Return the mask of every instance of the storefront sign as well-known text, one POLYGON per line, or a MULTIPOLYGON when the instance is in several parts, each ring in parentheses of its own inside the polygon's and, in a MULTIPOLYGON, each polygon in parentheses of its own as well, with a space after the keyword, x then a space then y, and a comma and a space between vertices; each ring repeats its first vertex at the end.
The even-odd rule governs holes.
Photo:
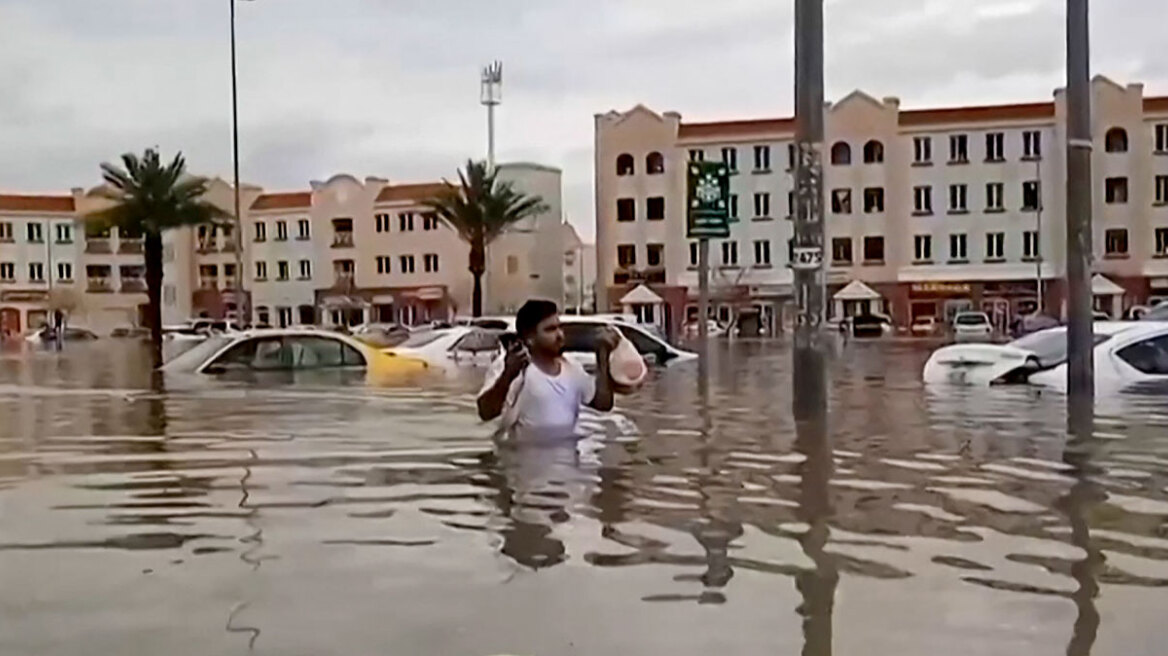
POLYGON ((971 292, 971 285, 967 283, 926 282, 928 283, 917 283, 913 284, 911 289, 913 293, 926 294, 967 294, 971 292))
POLYGON ((48 300, 48 293, 45 291, 6 291, 0 293, 0 302, 27 303, 43 302, 48 300))

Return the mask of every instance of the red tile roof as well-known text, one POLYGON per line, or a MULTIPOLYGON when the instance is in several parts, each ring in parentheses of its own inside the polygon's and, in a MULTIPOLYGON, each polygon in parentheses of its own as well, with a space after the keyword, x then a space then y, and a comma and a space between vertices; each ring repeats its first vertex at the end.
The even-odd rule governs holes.
POLYGON ((264 194, 258 197, 251 207, 252 210, 271 210, 305 208, 311 207, 312 200, 312 196, 311 192, 283 192, 279 193, 264 194))
POLYGON ((944 108, 915 110, 904 110, 899 113, 899 125, 904 126, 990 122, 1049 119, 1055 116, 1055 108, 1053 102, 1040 103, 944 108))
POLYGON ((1163 112, 1168 113, 1168 96, 1163 97, 1149 97, 1144 99, 1144 112, 1163 112))
POLYGON ((438 195, 450 187, 447 183, 439 182, 431 182, 427 183, 420 183, 389 185, 383 188, 375 202, 412 201, 423 201, 438 195))
POLYGON ((725 137, 748 136, 761 134, 794 132, 795 122, 793 118, 782 118, 780 119, 762 119, 699 123, 682 123, 679 127, 679 139, 703 138, 708 137, 725 137))
POLYGON ((0 194, 0 210, 27 212, 75 213, 75 204, 72 196, 28 195, 0 194))

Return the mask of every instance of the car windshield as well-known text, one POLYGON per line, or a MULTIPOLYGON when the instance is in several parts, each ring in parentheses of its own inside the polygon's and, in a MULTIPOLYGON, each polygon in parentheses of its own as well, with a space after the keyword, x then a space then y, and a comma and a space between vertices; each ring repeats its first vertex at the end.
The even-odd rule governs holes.
POLYGON ((398 346, 402 348, 419 348, 430 344, 447 335, 446 331, 434 330, 415 333, 399 345, 398 346))
POLYGON ((165 369, 180 371, 194 371, 221 349, 234 341, 234 337, 220 336, 211 337, 187 350, 177 356, 165 365, 165 369))
POLYGON ((955 325, 967 325, 971 326, 978 325, 982 325, 988 323, 987 319, 984 315, 976 314, 963 314, 957 316, 955 319, 955 325))
MULTIPOLYGON (((1067 360, 1067 332, 1063 329, 1038 332, 1023 337, 1008 344, 1009 347, 1032 352, 1043 368, 1050 368, 1061 364, 1067 360)), ((1110 335, 1094 334, 1094 345, 1096 346, 1110 339, 1110 335)))
POLYGON ((1158 305, 1144 314, 1141 319, 1145 321, 1168 321, 1168 302, 1166 302, 1158 305))

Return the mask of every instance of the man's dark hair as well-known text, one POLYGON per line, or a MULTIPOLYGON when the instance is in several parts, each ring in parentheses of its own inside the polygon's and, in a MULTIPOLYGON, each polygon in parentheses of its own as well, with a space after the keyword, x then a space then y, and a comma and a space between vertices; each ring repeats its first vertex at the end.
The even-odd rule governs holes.
POLYGON ((516 331, 521 338, 527 337, 535 331, 540 322, 558 313, 558 308, 555 302, 545 300, 533 299, 526 302, 518 311, 516 317, 516 331))

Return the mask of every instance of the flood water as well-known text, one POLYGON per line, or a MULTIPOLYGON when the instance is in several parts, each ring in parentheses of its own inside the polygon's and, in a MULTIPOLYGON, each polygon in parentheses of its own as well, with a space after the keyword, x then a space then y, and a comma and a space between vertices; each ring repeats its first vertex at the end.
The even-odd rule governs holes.
POLYGON ((1168 399, 1146 396, 1101 401, 1094 439, 1068 441, 1061 398, 1020 389, 925 391, 918 382, 928 348, 908 343, 850 343, 833 356, 828 441, 800 434, 791 418, 790 351, 782 344, 721 344, 714 349, 704 387, 696 363, 670 367, 608 417, 586 417, 587 439, 575 445, 497 451, 471 409, 480 372, 424 389, 369 389, 351 381, 301 378, 258 385, 166 380, 156 392, 138 344, 105 341, 53 353, 7 350, 0 361, 0 655, 63 654, 479 654, 809 654, 891 654, 1164 655, 1168 632, 1168 399))

